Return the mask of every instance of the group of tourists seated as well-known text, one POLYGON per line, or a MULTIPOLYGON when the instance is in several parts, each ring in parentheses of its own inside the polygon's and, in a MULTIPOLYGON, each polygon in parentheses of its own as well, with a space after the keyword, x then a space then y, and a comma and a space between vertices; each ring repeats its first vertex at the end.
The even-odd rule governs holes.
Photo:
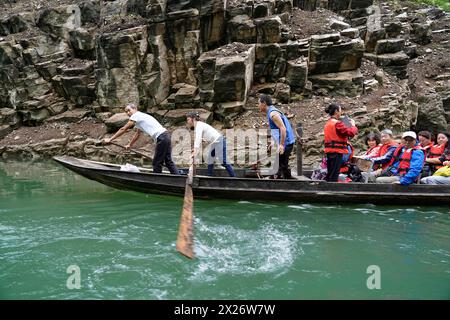
MULTIPOLYGON (((368 149, 359 157, 354 156, 354 149, 347 140, 347 152, 344 156, 339 171, 338 182, 351 182, 388 183, 406 185, 414 183, 429 184, 450 184, 450 157, 449 134, 440 132, 436 137, 435 143, 432 134, 427 131, 421 131, 417 134, 412 131, 407 131, 402 134, 400 143, 396 142, 390 129, 383 129, 380 134, 372 132, 366 135, 365 142, 368 149), (353 158, 371 161, 370 171, 361 172, 354 164, 353 158)), ((319 180, 326 180, 327 165, 325 156, 319 168, 314 171, 312 178, 319 180)))
POLYGON ((437 143, 433 143, 432 134, 427 131, 422 131, 417 134, 412 131, 407 131, 402 134, 402 140, 400 144, 394 141, 391 129, 385 129, 381 133, 378 145, 374 145, 378 138, 376 134, 372 133, 368 134, 366 141, 369 148, 362 159, 373 161, 372 172, 364 172, 362 173, 368 182, 385 183, 395 183, 406 185, 419 182, 425 184, 450 184, 450 157, 449 138, 447 133, 439 133, 437 136, 437 143))

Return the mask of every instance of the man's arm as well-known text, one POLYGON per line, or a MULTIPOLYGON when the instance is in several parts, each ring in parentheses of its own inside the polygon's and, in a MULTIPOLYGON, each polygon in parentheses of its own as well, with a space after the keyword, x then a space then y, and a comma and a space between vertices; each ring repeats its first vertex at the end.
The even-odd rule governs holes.
POLYGON ((195 135, 194 140, 194 147, 192 152, 192 156, 195 157, 196 157, 199 151, 202 144, 203 132, 203 131, 200 125, 197 122, 197 124, 194 131, 195 135))
POLYGON ((139 139, 141 131, 140 132, 139 128, 133 136, 129 144, 124 147, 128 150, 129 149, 130 149, 133 144, 139 139))
POLYGON ((391 147, 390 147, 386 153, 382 156, 370 159, 371 160, 372 160, 374 164, 384 164, 389 162, 392 158, 395 151, 397 147, 395 146, 391 147))
POLYGON ((102 141, 107 144, 119 137, 123 135, 126 131, 134 126, 135 122, 130 120, 127 123, 115 133, 111 138, 105 139, 102 141))
POLYGON ((439 165, 443 163, 441 162, 440 158, 426 158, 426 162, 431 164, 435 164, 439 165))
POLYGON ((273 121, 278 128, 280 132, 280 142, 278 152, 281 154, 285 153, 284 152, 284 145, 286 137, 286 128, 278 112, 274 111, 272 112, 271 112, 270 116, 273 121))

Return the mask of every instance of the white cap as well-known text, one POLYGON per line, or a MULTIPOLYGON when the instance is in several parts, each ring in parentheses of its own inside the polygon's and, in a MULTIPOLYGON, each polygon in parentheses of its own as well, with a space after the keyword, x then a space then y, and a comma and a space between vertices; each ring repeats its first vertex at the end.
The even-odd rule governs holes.
POLYGON ((409 137, 413 137, 411 138, 417 139, 417 136, 415 132, 411 131, 407 131, 403 133, 402 138, 409 137))

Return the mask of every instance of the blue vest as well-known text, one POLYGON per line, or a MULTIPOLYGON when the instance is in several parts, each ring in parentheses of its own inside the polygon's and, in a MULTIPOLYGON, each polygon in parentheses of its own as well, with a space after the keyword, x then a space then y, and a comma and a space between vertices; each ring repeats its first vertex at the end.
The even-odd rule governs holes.
POLYGON ((280 141, 280 133, 279 129, 270 117, 270 113, 274 111, 279 112, 281 118, 285 127, 286 127, 286 131, 285 146, 292 144, 295 142, 295 136, 292 128, 287 118, 281 111, 277 109, 273 106, 270 106, 267 111, 267 115, 268 121, 271 131, 272 136, 279 145, 280 141))

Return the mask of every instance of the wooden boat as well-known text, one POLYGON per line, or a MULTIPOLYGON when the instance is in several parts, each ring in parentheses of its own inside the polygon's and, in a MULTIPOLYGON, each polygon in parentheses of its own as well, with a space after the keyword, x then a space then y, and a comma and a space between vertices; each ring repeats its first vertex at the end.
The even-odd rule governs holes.
MULTIPOLYGON (((406 186, 387 184, 341 183, 333 183, 305 179, 299 180, 274 180, 243 177, 247 171, 238 169, 236 172, 238 177, 232 178, 223 176, 213 177, 204 176, 202 171, 198 170, 193 182, 193 190, 195 198, 233 199, 255 201, 286 201, 294 203, 304 202, 309 203, 315 202, 326 203, 365 203, 399 205, 450 205, 450 186, 440 185, 421 185, 417 184, 406 186)), ((130 190, 147 193, 176 195, 183 196, 185 187, 186 175, 176 175, 152 173, 149 169, 139 168, 140 172, 120 171, 121 165, 103 163, 66 156, 58 156, 53 159, 67 168, 87 178, 118 189, 130 190)))

